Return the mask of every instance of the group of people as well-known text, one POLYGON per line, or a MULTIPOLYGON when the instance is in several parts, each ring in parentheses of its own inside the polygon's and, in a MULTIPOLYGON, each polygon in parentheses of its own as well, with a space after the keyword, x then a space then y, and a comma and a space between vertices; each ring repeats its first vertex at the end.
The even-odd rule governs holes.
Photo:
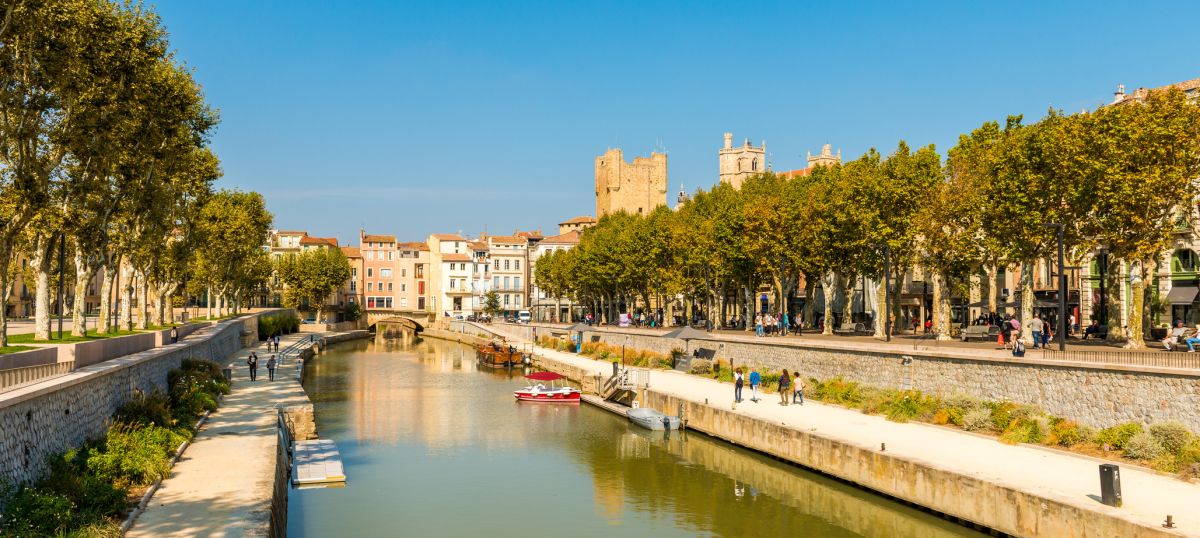
POLYGON ((1176 319, 1172 328, 1166 337, 1162 341, 1165 348, 1169 351, 1173 351, 1181 344, 1186 345, 1188 352, 1195 352, 1195 345, 1200 343, 1200 334, 1197 328, 1187 328, 1182 320, 1176 319))
MULTIPOLYGON (((793 404, 803 405, 803 392, 806 386, 805 382, 797 371, 792 376, 785 368, 778 379, 778 390, 781 400, 781 405, 789 405, 789 396, 793 404)), ((735 403, 741 403, 744 384, 749 383, 751 390, 751 396, 750 401, 757 403, 759 399, 757 395, 759 387, 762 386, 762 377, 756 368, 751 368, 748 376, 744 374, 744 370, 739 367, 734 372, 735 403)))
MULTIPOLYGON (((259 358, 255 351, 251 351, 246 361, 249 370, 250 378, 252 382, 257 380, 257 374, 259 363, 259 358)), ((269 375, 269 381, 274 381, 275 373, 277 365, 276 357, 273 353, 268 358, 265 364, 269 375)), ((270 349, 271 341, 268 341, 268 350, 270 349)), ((275 342, 276 348, 279 344, 275 342)))
POLYGON ((773 315, 770 313, 760 313, 755 316, 755 333, 757 337, 772 336, 786 336, 790 326, 788 314, 785 312, 780 315, 773 315))

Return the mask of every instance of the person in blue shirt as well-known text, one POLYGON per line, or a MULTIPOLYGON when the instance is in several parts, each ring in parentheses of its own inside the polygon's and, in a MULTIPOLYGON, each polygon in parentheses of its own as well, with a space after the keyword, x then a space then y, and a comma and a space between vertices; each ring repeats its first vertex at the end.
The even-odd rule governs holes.
POLYGON ((751 401, 758 403, 757 392, 758 387, 761 382, 761 376, 755 367, 751 372, 749 377, 749 381, 751 388, 752 394, 751 401))

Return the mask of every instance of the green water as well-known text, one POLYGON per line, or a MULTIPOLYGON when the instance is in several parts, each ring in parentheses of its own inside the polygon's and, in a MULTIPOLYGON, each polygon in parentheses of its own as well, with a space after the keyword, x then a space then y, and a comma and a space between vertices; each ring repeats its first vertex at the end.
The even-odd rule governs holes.
POLYGON ((696 433, 657 434, 631 425, 625 419, 587 405, 517 403, 511 396, 521 377, 477 368, 471 348, 458 344, 426 338, 411 346, 363 341, 339 344, 311 362, 304 383, 314 402, 320 436, 335 440, 342 454, 348 479, 346 488, 293 490, 290 497, 288 534, 292 537, 389 536, 613 537, 672 536, 941 537, 982 535, 893 502, 696 433))

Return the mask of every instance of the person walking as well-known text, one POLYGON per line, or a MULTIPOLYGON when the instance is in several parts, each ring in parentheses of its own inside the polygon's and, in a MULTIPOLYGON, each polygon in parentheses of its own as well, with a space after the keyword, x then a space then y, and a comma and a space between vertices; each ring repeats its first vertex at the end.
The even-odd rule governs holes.
POLYGON ((1034 345, 1033 349, 1038 349, 1043 343, 1043 339, 1044 323, 1040 316, 1035 314, 1030 324, 1034 345))
POLYGON ((268 370, 269 376, 269 381, 274 381, 275 373, 277 364, 275 355, 271 355, 267 361, 266 366, 268 370))
POLYGON ((755 333, 757 337, 763 337, 763 318, 761 313, 755 315, 755 333))
POLYGON ((277 354, 279 351, 280 339, 278 334, 277 334, 273 337, 274 349, 277 354))
POLYGON ((256 381, 258 362, 258 358, 255 352, 252 351, 247 358, 246 362, 248 366, 250 377, 250 381, 256 381))
POLYGON ((751 388, 752 394, 751 401, 758 403, 757 390, 759 385, 761 381, 761 376, 755 367, 751 372, 749 377, 749 381, 751 388))
POLYGON ((744 384, 744 376, 741 368, 740 367, 735 370, 734 376, 735 394, 735 403, 740 403, 742 400, 741 396, 744 384))
POLYGON ((781 405, 786 406, 788 405, 788 395, 791 383, 791 379, 787 370, 784 369, 778 381, 778 388, 781 400, 781 405))
POLYGON ((781 334, 786 337, 788 332, 789 326, 789 316, 786 311, 782 314, 780 328, 781 326, 781 334))
POLYGON ((805 382, 798 372, 793 375, 793 403, 798 403, 802 406, 804 402, 803 391, 805 387, 805 382))
POLYGON ((178 342, 178 333, 177 328, 173 326, 170 331, 170 335, 171 343, 174 343, 173 344, 178 342))

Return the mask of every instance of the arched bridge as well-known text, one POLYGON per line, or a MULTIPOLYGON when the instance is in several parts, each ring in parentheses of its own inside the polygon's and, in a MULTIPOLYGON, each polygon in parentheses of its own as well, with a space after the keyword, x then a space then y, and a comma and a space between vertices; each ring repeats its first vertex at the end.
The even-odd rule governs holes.
POLYGON ((365 311, 368 327, 375 327, 378 333, 386 325, 389 331, 397 330, 414 333, 422 332, 429 323, 428 314, 424 312, 375 309, 370 309, 365 311))

